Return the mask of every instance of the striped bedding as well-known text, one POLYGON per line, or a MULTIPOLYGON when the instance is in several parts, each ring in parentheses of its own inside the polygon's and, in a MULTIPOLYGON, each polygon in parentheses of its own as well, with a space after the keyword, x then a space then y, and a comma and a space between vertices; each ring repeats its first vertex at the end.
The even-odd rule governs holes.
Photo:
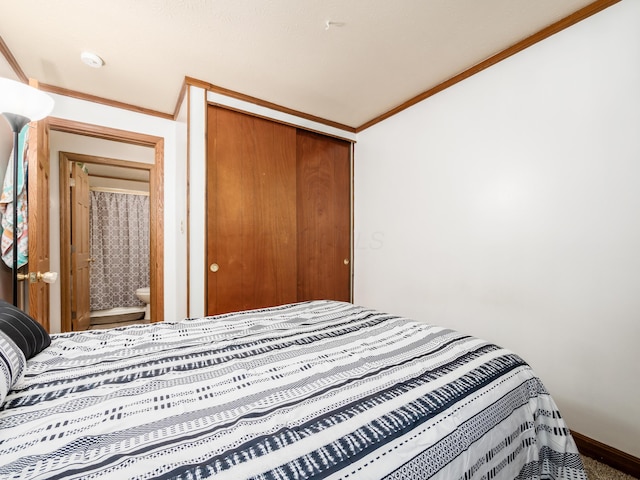
POLYGON ((49 347, 29 361, 24 378, 13 389, 0 410, 0 478, 136 478, 295 479, 316 478, 345 479, 586 479, 574 442, 551 397, 527 364, 512 352, 462 333, 339 302, 315 301, 198 319, 56 335, 49 347))

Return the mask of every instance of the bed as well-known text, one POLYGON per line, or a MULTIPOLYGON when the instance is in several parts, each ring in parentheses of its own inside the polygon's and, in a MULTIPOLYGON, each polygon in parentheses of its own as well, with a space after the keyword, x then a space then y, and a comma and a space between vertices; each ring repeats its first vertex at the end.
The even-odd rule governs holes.
MULTIPOLYGON (((515 353, 469 335, 343 302, 313 301, 216 316, 51 336, 50 344, 29 359, 7 392, 0 410, 0 478, 136 478, 295 479, 316 478, 345 479, 587 479, 576 446, 551 396, 529 366, 515 353)), ((20 361, 5 353, 5 362, 20 371, 20 361)))

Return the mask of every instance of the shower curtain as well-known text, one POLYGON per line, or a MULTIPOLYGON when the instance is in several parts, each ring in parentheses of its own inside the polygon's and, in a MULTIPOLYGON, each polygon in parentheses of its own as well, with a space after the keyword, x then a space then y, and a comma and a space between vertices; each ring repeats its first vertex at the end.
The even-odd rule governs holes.
POLYGON ((90 277, 90 307, 92 311, 120 307, 145 305, 135 295, 136 289, 149 286, 149 197, 144 195, 115 193, 99 191, 90 191, 90 253, 93 260, 90 277))

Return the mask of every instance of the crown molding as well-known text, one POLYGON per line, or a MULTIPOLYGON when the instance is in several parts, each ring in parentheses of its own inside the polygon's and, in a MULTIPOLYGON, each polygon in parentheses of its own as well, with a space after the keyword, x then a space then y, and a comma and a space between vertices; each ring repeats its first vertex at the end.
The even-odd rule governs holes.
POLYGON ((29 79, 28 78, 22 69, 4 41, 0 35, 0 54, 3 55, 18 78, 22 83, 28 83, 29 79))
MULTIPOLYGON (((195 86, 206 90, 313 121, 352 133, 358 133, 454 85, 579 22, 621 1, 622 0, 597 0, 588 5, 476 65, 453 77, 425 91, 409 100, 357 127, 353 127, 291 109, 200 80, 186 76, 181 87, 173 113, 167 113, 76 91, 41 83, 40 89, 48 92, 106 105, 171 120, 176 120, 181 106, 184 100, 188 86, 195 86)), ((5 43, 0 36, 0 52, 6 59, 15 73, 22 82, 28 83, 28 78, 5 43)))
POLYGON ((61 95, 91 102, 105 105, 149 115, 171 120, 174 119, 173 114, 162 112, 155 110, 109 99, 68 89, 48 84, 40 83, 40 89, 47 92, 61 95))
POLYGON ((356 129, 353 127, 312 115, 263 100, 222 87, 197 79, 190 77, 185 77, 185 84, 191 86, 202 88, 208 91, 220 94, 229 97, 244 101, 270 109, 329 126, 348 132, 355 133, 356 129))
POLYGON ((457 75, 431 88, 383 114, 363 124, 355 129, 356 134, 420 102, 480 72, 567 28, 621 1, 622 0, 596 0, 596 1, 558 21, 504 50, 457 75))

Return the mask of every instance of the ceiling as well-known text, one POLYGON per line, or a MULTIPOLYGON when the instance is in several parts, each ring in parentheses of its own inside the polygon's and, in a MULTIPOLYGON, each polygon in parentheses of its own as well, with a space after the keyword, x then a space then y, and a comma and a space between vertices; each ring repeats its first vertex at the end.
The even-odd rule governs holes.
MULTIPOLYGON (((45 84, 173 115, 186 76, 293 110, 355 128, 366 123, 594 2, 593 0, 171 0, 0 0, 0 36, 24 75, 45 84), (80 62, 80 53, 86 50, 103 57, 105 66, 97 70, 80 62)), ((12 76, 6 62, 0 62, 0 75, 12 76)))

